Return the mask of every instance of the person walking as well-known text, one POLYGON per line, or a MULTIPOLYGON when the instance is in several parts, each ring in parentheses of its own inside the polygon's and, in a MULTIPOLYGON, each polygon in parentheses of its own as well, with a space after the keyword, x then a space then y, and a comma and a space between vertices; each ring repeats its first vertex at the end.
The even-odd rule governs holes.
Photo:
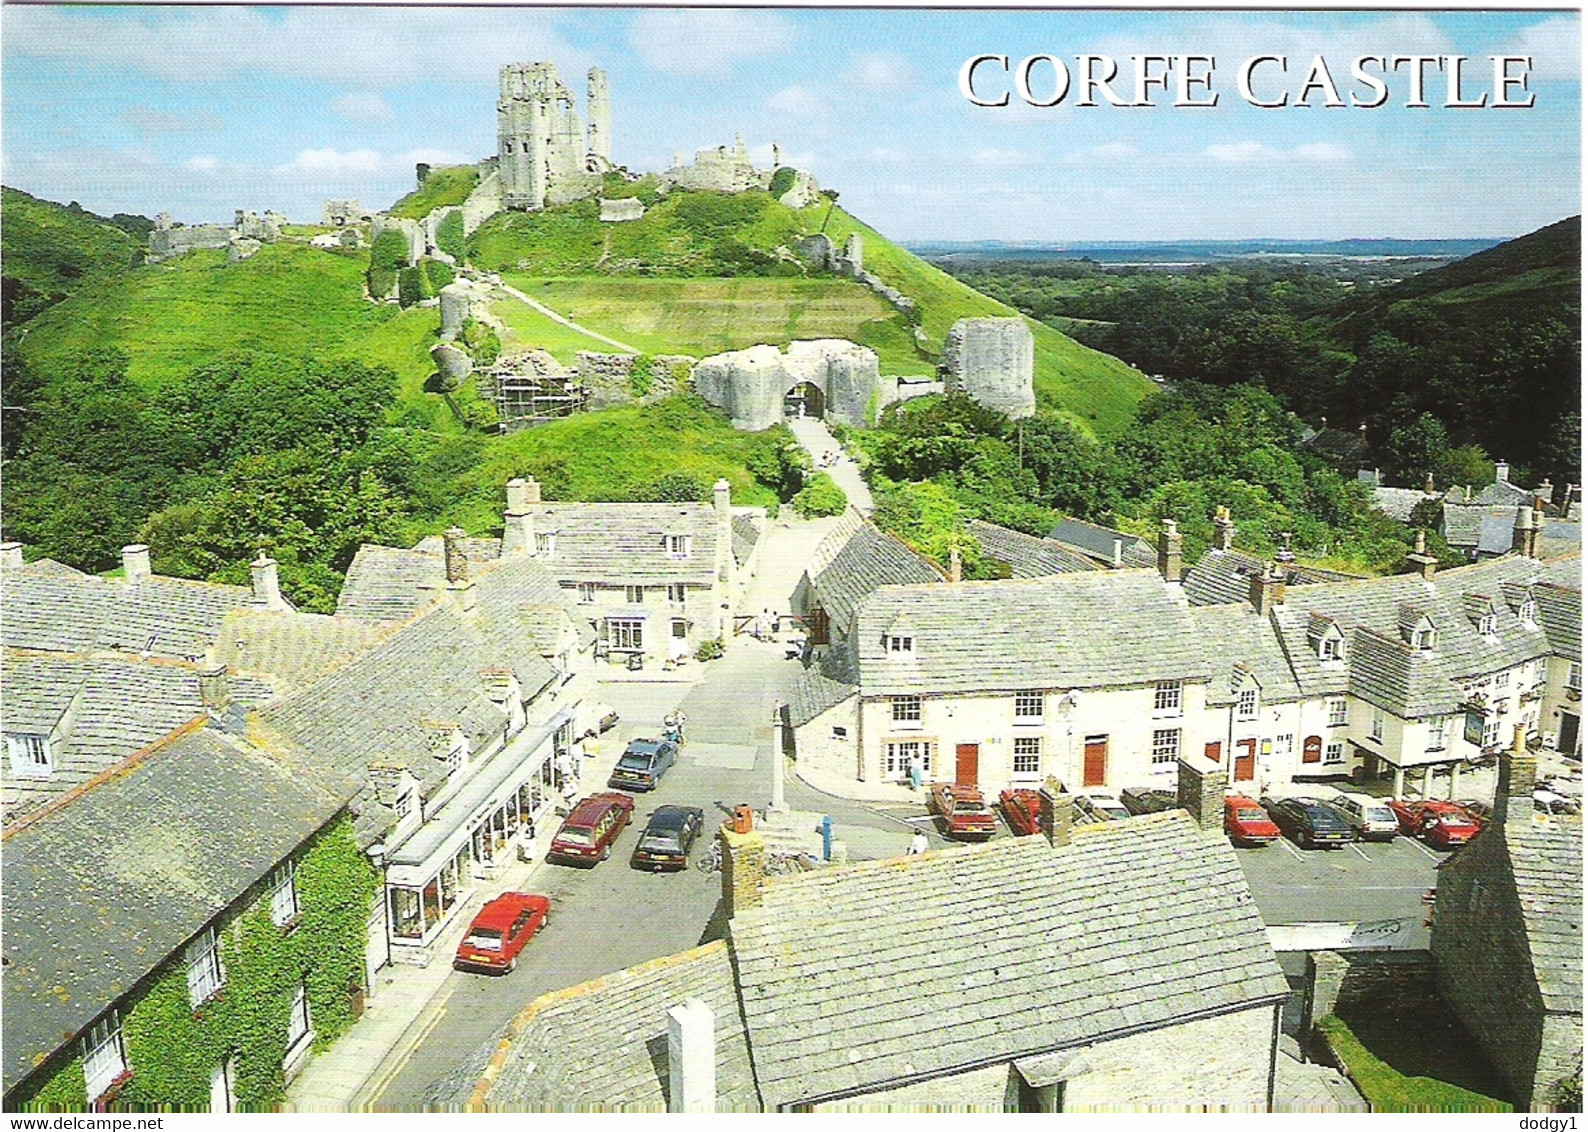
POLYGON ((911 840, 908 855, 921 855, 925 853, 930 845, 926 832, 917 828, 911 840))
POLYGON ((909 783, 912 790, 919 790, 922 784, 924 775, 924 766, 920 754, 911 755, 909 766, 909 783))

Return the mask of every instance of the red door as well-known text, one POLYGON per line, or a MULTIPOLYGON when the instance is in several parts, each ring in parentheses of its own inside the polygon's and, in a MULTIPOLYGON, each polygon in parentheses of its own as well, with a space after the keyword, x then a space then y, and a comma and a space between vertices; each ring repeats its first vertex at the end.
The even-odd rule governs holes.
POLYGON ((1212 762, 1222 767, 1222 745, 1221 741, 1214 741, 1206 744, 1204 753, 1206 758, 1212 762))
POLYGON ((979 744, 956 744, 956 772, 955 781, 957 785, 974 787, 978 785, 979 755, 979 744))
POLYGON ((1247 782, 1255 780, 1255 757, 1256 739, 1244 739, 1236 742, 1237 752, 1234 762, 1234 779, 1238 782, 1247 782))
POLYGON ((1083 786, 1088 787, 1100 787, 1106 784, 1107 770, 1107 736, 1086 737, 1083 773, 1083 786))
POLYGON ((1309 764, 1321 762, 1322 744, 1321 736, 1308 736, 1304 741, 1302 763, 1309 764))

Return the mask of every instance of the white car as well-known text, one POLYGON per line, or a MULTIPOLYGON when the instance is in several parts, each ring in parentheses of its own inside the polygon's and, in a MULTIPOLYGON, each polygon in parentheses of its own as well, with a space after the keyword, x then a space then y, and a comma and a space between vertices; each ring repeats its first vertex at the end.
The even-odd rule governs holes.
POLYGON ((1105 792, 1085 792, 1075 796, 1075 805, 1079 815, 1083 820, 1104 821, 1125 819, 1132 816, 1118 798, 1105 792))
POLYGON ((1354 829, 1361 840, 1391 840, 1399 834, 1399 823, 1394 813, 1383 800, 1362 793, 1346 792, 1330 798, 1327 804, 1337 812, 1354 829))

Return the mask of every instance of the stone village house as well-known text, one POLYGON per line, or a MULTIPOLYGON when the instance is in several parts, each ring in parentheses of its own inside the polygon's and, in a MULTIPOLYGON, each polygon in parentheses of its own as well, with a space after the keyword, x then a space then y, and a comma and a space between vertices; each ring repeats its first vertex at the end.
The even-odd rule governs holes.
POLYGON ((1395 791, 1445 797, 1484 796, 1493 783, 1493 759, 1513 723, 1523 723, 1534 739, 1570 751, 1580 749, 1581 643, 1580 557, 1541 562, 1523 553, 1436 574, 1427 555, 1412 555, 1415 574, 1287 586, 1282 566, 1250 574, 1246 601, 1196 605, 1186 595, 1176 530, 1160 537, 1160 570, 1120 569, 1003 581, 864 586, 847 633, 796 686, 788 712, 800 763, 862 783, 900 783, 918 758, 931 778, 974 783, 989 792, 1055 775, 1073 789, 1171 786, 1180 754, 1199 753, 1222 765, 1235 791, 1303 793, 1314 783, 1387 779, 1395 791))

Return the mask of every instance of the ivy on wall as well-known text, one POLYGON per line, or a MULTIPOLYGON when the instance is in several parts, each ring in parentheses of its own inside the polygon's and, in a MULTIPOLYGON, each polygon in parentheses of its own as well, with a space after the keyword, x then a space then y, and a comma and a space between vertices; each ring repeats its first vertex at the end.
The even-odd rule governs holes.
MULTIPOLYGON (((217 933, 226 982, 221 990, 195 1010, 190 1006, 185 962, 180 954, 152 976, 140 998, 122 1009, 122 1038, 130 1076, 114 1107, 142 1111, 208 1111, 212 1070, 230 1057, 234 1063, 234 1098, 240 1111, 270 1111, 283 1099, 285 1088, 283 1069, 292 1002, 300 982, 306 985, 316 1049, 326 1048, 344 1033, 353 1021, 351 989, 364 984, 367 926, 379 880, 358 844, 345 814, 324 830, 297 863, 298 918, 286 929, 272 922, 268 890, 259 890, 239 917, 222 923, 217 933)), ((87 1104, 80 1051, 74 1041, 71 1057, 20 1102, 31 1110, 84 1110, 87 1104)))

